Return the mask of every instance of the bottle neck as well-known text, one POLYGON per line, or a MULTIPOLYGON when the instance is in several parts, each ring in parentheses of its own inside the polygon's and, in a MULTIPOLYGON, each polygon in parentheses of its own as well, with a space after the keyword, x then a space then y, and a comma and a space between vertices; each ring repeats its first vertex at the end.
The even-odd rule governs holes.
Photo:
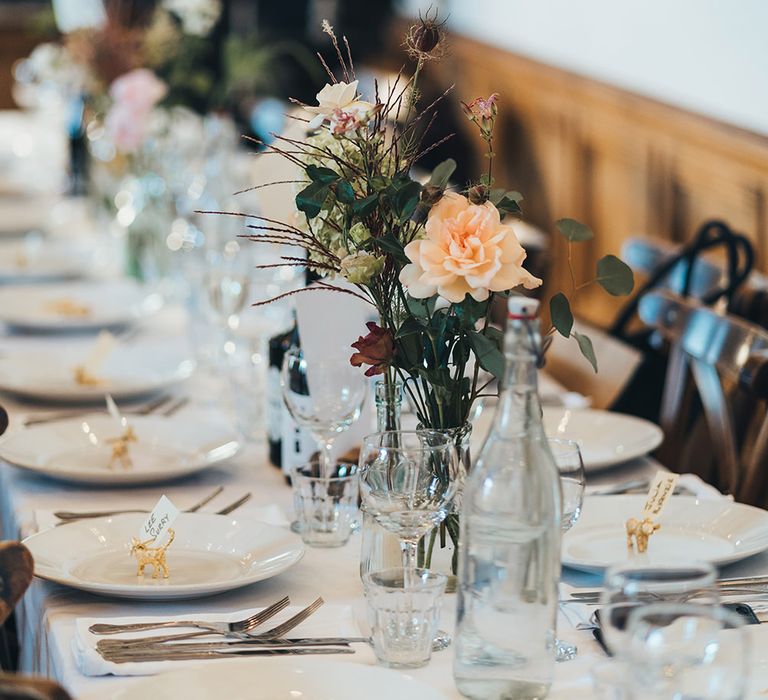
POLYGON ((538 393, 538 368, 541 339, 538 319, 514 319, 510 318, 507 325, 504 348, 506 365, 505 373, 501 388, 499 404, 495 419, 495 431, 499 434, 511 437, 534 433, 539 438, 543 433, 541 405, 538 393))
POLYGON ((403 386, 401 381, 388 377, 377 382, 375 386, 375 399, 377 415, 377 432, 396 431, 401 429, 400 419, 403 394, 403 386))

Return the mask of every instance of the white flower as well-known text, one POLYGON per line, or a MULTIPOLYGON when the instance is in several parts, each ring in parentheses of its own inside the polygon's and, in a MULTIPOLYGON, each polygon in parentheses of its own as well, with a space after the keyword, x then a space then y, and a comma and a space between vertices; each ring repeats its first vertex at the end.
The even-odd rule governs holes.
POLYGON ((383 269, 385 260, 381 257, 363 251, 360 251, 346 256, 340 261, 341 275, 351 283, 356 284, 367 284, 383 269))
POLYGON ((178 17, 181 22, 183 33, 190 35, 204 37, 208 35, 216 23, 221 13, 221 0, 164 0, 162 4, 164 8, 178 17))
POLYGON ((358 81, 356 80, 350 83, 340 82, 333 84, 326 84, 316 97, 318 101, 318 106, 309 106, 305 109, 317 115, 309 123, 309 128, 316 128, 322 124, 324 120, 333 116, 335 111, 360 113, 370 109, 374 106, 367 102, 357 99, 357 91, 358 81))

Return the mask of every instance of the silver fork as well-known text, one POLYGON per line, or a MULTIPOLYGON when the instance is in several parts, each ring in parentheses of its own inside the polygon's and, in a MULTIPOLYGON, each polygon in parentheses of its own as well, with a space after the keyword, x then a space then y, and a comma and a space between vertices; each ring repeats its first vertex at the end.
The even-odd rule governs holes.
MULTIPOLYGON (((290 602, 289 597, 285 597, 261 611, 247 618, 233 622, 201 621, 196 620, 115 624, 98 623, 90 626, 89 631, 94 634, 101 635, 109 635, 137 631, 143 631, 155 629, 179 627, 194 627, 208 632, 227 633, 247 631, 263 623, 288 606, 290 602)), ((141 640, 121 640, 122 643, 141 640)), ((161 639, 157 637, 153 639, 161 639)))
MULTIPOLYGON (((96 647, 100 649, 112 649, 118 647, 122 649, 140 647, 157 647, 162 650, 166 642, 179 641, 206 635, 213 632, 240 639, 255 640, 274 640, 282 637, 307 619, 325 603, 322 597, 318 597, 314 602, 284 622, 260 634, 250 634, 248 629, 254 629, 259 625, 253 624, 247 629, 229 630, 207 630, 200 632, 185 633, 172 635, 145 637, 137 639, 119 640, 101 640, 96 647)), ((94 632, 93 627, 89 630, 94 632)))
MULTIPOLYGON (((85 410, 80 410, 62 411, 52 414, 28 418, 23 423, 24 427, 59 421, 78 417, 95 413, 99 411, 92 408, 85 410)), ((172 397, 167 394, 164 394, 150 401, 146 404, 136 409, 123 409, 124 415, 137 415, 142 416, 151 415, 170 402, 172 397)), ((176 402, 168 409, 172 409, 176 402)))
MULTIPOLYGON (((140 513, 149 511, 141 509, 134 509, 130 510, 74 512, 64 511, 57 511, 53 513, 59 520, 66 521, 103 517, 127 513, 140 513)), ((214 491, 199 502, 188 508, 185 512, 191 513, 199 510, 206 505, 224 490, 224 486, 219 486, 214 491)))

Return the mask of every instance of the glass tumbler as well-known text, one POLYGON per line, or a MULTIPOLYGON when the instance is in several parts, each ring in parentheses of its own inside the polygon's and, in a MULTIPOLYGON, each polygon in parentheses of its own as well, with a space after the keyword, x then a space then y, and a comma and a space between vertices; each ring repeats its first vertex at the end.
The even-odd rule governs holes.
POLYGON ((389 569, 383 571, 369 572, 363 576, 371 633, 372 646, 379 664, 391 668, 417 668, 426 665, 431 657, 434 637, 437 632, 443 595, 448 576, 425 569, 416 569, 410 586, 405 586, 404 569, 389 569))
POLYGON ((316 464, 305 465, 294 469, 291 475, 292 481, 294 505, 300 534, 305 544, 316 547, 341 547, 349 540, 356 517, 359 492, 358 469, 357 465, 340 463, 334 466, 329 475, 321 475, 316 464))

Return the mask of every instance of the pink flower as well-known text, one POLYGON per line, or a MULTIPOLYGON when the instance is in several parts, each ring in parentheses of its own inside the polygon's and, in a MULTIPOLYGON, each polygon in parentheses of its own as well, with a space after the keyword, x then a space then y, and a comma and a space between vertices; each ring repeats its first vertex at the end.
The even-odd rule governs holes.
POLYGON ((494 93, 487 98, 477 98, 468 104, 462 103, 463 108, 470 118, 474 117, 480 119, 491 119, 497 115, 497 108, 496 103, 498 99, 498 93, 494 93))
POLYGON ((405 248, 405 254, 411 262, 402 269, 399 278, 413 298, 427 298, 437 294, 452 303, 460 303, 468 293, 477 301, 483 301, 493 292, 505 291, 521 285, 530 290, 543 284, 541 280, 533 276, 522 267, 526 254, 510 225, 501 223, 499 212, 492 203, 473 204, 463 195, 448 192, 430 210, 425 228, 426 238, 409 243, 405 248))
POLYGON ((109 93, 114 103, 129 108, 136 113, 148 113, 167 94, 167 85, 157 77, 152 71, 144 68, 138 68, 122 75, 113 81, 109 89, 109 93))
POLYGON ((165 83, 158 79, 152 71, 145 69, 135 69, 114 80, 109 91, 113 103, 107 114, 105 124, 107 133, 120 150, 128 152, 135 151, 144 140, 150 116, 156 104, 165 96, 167 89, 165 83))

